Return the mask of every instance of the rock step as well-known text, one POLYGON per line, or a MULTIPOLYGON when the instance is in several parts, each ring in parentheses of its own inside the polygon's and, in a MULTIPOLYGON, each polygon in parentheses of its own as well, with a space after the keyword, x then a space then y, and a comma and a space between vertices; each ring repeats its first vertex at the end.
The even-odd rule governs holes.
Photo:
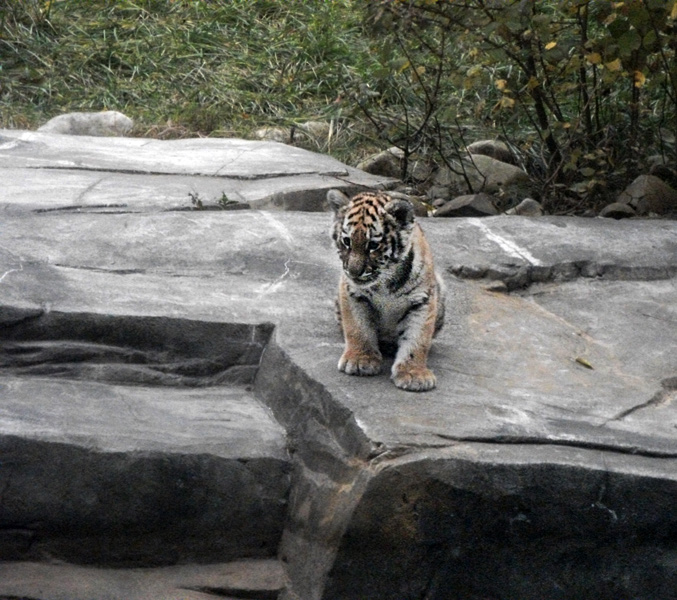
POLYGON ((7 316, 0 347, 0 397, 4 398, 0 414, 0 486, 4 508, 0 514, 0 559, 9 560, 56 558, 81 563, 126 566, 151 566, 194 560, 203 562, 274 556, 281 536, 290 481, 285 432, 246 385, 226 382, 251 379, 271 329, 245 325, 212 324, 170 319, 133 319, 86 316, 77 328, 69 315, 50 314, 7 316))
POLYGON ((219 564, 191 565, 144 569, 112 569, 85 567, 66 564, 45 564, 25 562, 14 562, 0 563, 0 600, 18 599, 43 600, 178 600, 242 599, 261 600, 276 599, 283 586, 284 577, 281 566, 275 559, 239 561, 219 564))
POLYGON ((246 380, 251 380, 271 332, 270 326, 197 322, 186 320, 18 312, 4 311, 0 347, 0 496, 0 560, 57 560, 105 566, 149 567, 187 562, 219 562, 244 558, 268 558, 276 555, 286 511, 290 467, 284 430, 253 394, 246 380))
POLYGON ((4 433, 0 438, 0 483, 3 504, 0 516, 0 560, 14 560, 55 558, 78 563, 123 566, 151 566, 190 561, 204 562, 275 556, 283 526, 289 482, 284 432, 257 400, 245 389, 226 387, 187 389, 118 386, 93 382, 30 378, 7 378, 0 385, 5 402, 0 413, 4 433))

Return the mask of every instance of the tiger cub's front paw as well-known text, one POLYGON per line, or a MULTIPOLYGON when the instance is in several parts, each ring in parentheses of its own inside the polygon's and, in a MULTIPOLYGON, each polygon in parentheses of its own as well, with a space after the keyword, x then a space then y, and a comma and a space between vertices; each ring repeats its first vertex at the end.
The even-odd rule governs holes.
POLYGON ((414 391, 418 392, 432 390, 436 385, 436 378, 433 372, 429 369, 425 367, 405 365, 394 366, 392 377, 394 384, 399 388, 409 391, 414 391))
POLYGON ((341 357, 338 364, 338 369, 343 372, 352 375, 366 376, 379 374, 382 360, 380 353, 357 352, 350 350, 346 350, 341 357))

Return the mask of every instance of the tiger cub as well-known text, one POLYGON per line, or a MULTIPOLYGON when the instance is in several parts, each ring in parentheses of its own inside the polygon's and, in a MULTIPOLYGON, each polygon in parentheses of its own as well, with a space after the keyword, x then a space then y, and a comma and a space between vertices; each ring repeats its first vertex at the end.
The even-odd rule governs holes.
POLYGON ((412 203, 394 198, 377 191, 360 193, 350 199, 338 190, 329 190, 327 200, 334 212, 332 235, 343 265, 337 302, 337 313, 345 338, 345 349, 338 363, 339 370, 352 375, 374 375, 380 372, 382 360, 380 346, 397 346, 391 377, 397 387, 412 391, 425 391, 436 387, 436 377, 427 366, 427 358, 433 337, 442 328, 444 316, 444 290, 442 281, 435 271, 430 248, 419 225, 415 222, 412 203))

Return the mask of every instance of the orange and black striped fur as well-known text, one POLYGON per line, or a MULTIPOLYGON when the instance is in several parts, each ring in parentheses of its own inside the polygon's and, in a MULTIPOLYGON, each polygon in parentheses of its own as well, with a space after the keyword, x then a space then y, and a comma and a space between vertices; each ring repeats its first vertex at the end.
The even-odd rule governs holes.
POLYGON ((335 214, 332 235, 343 265, 336 308, 345 338, 345 349, 338 363, 339 370, 352 375, 374 375, 380 372, 382 360, 381 347, 395 345, 397 349, 391 375, 396 387, 412 391, 425 391, 436 387, 436 377, 426 364, 433 337, 442 327, 444 316, 444 294, 442 281, 434 269, 432 253, 421 229, 414 219, 413 207, 410 202, 393 198, 382 192, 362 192, 350 199, 338 190, 329 190, 327 199, 335 214))

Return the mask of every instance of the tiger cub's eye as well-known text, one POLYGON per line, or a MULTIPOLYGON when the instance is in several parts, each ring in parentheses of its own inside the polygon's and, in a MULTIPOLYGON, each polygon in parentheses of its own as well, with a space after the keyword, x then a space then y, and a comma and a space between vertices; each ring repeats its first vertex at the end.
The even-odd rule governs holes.
POLYGON ((370 240, 368 244, 367 248, 369 252, 373 252, 377 250, 378 249, 380 244, 380 240, 370 240))
POLYGON ((351 246, 351 238, 348 236, 343 236, 342 239, 342 243, 345 247, 349 249, 351 246))

